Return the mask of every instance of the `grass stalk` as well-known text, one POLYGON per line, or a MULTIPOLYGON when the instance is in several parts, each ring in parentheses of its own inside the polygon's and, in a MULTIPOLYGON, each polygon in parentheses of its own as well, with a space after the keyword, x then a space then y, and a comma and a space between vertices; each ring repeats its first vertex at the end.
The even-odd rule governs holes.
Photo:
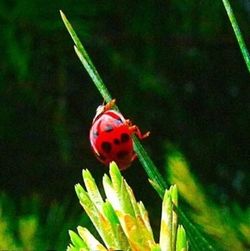
POLYGON ((248 51, 244 40, 239 27, 235 16, 233 12, 233 10, 230 4, 229 0, 222 0, 223 3, 230 21, 234 32, 236 37, 241 51, 245 62, 249 72, 250 74, 250 56, 248 51))

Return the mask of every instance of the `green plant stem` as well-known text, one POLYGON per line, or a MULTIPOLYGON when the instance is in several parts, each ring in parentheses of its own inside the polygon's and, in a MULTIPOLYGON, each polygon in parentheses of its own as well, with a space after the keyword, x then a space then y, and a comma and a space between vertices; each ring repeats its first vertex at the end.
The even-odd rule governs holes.
POLYGON ((94 83, 106 102, 108 102, 112 100, 111 96, 95 67, 88 55, 86 51, 71 25, 62 11, 60 9, 60 14, 65 25, 71 37, 75 44, 74 48, 77 55, 87 71, 94 83))
POLYGON ((160 197, 163 198, 167 185, 165 181, 159 172, 157 168, 145 150, 139 140, 136 136, 133 137, 134 145, 134 149, 141 163, 145 170, 148 175, 149 179, 156 183, 160 189, 159 194, 160 197))
POLYGON ((239 27, 236 19, 230 4, 228 0, 222 0, 223 3, 230 21, 234 31, 236 37, 241 51, 246 64, 249 72, 250 72, 250 56, 248 51, 244 40, 239 27))
MULTIPOLYGON (((93 64, 91 60, 83 46, 65 15, 60 11, 61 16, 63 21, 75 44, 74 48, 77 55, 85 68, 89 74, 100 93, 106 102, 109 102, 112 98, 105 85, 93 64)), ((159 189, 159 194, 162 199, 167 185, 165 181, 161 175, 153 162, 141 144, 137 137, 133 136, 135 151, 141 163, 149 177, 149 179, 155 183, 159 189)), ((179 207, 177 211, 181 221, 189 234, 191 245, 193 246, 193 250, 203 251, 210 250, 214 250, 210 244, 207 241, 200 233, 196 227, 191 223, 179 207)), ((117 111, 118 109, 117 105, 116 107, 117 111)))

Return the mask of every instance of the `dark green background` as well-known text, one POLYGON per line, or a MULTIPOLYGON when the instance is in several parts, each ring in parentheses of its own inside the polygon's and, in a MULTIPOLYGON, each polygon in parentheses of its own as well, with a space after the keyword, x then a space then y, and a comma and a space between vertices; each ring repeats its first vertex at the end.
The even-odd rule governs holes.
MULTIPOLYGON (((169 143, 177 145, 191 163, 193 173, 199 178, 209 194, 220 203, 227 204, 235 202, 247 207, 247 191, 249 191, 250 141, 250 126, 249 75, 221 1, 159 1, 56 1, 5 1, 1 0, 0 5, 0 72, 0 138, 1 162, 0 189, 17 198, 38 193, 47 202, 75 197, 73 185, 81 180, 81 168, 89 168, 98 181, 107 169, 97 162, 90 149, 88 134, 96 108, 103 101, 74 53, 73 44, 60 18, 59 9, 63 10, 75 29, 124 115, 140 126, 143 132, 150 130, 152 135, 143 144, 161 171, 165 172, 166 146, 169 143)), ((137 161, 124 174, 139 199, 147 200, 151 190, 148 185, 146 175, 137 161)), ((248 1, 238 1, 232 4, 247 44, 250 40, 249 31, 250 14, 248 1)))

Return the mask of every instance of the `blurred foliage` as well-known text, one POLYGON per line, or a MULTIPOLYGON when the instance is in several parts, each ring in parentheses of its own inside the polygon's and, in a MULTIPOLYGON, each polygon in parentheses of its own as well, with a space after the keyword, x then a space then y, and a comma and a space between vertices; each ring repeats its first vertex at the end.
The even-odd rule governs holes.
POLYGON ((93 228, 86 215, 79 217, 80 213, 69 205, 71 204, 67 202, 61 204, 55 203, 48 208, 42 205, 41 201, 35 196, 31 198, 21 200, 18 206, 10 196, 1 194, 0 199, 0 250, 44 250, 65 250, 68 242, 69 242, 68 229, 74 227, 74 222, 78 222, 87 226, 91 229, 93 228))
POLYGON ((215 239, 221 247, 221 250, 248 250, 250 247, 250 206, 247 210, 243 210, 238 206, 231 204, 232 208, 224 207, 217 205, 212 199, 208 197, 204 191, 204 187, 200 184, 191 172, 188 164, 183 155, 177 150, 172 147, 168 147, 167 170, 170 183, 175 183, 177 186, 180 194, 191 208, 191 215, 193 219, 197 224, 201 225, 204 231, 215 239))

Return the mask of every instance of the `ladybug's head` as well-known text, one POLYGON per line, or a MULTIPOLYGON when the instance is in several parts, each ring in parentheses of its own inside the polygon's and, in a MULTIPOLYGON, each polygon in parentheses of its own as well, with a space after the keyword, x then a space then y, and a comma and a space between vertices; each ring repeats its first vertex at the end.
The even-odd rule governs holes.
POLYGON ((98 118, 104 113, 109 110, 112 109, 112 108, 115 104, 115 99, 112 100, 105 105, 103 104, 98 106, 96 110, 96 114, 93 120, 93 124, 95 120, 96 122, 97 118, 98 118))
POLYGON ((99 105, 96 110, 96 112, 95 116, 93 120, 93 122, 102 114, 105 112, 105 105, 99 105))
POLYGON ((105 105, 99 105, 96 110, 96 116, 100 115, 100 114, 104 113, 105 109, 105 105))

